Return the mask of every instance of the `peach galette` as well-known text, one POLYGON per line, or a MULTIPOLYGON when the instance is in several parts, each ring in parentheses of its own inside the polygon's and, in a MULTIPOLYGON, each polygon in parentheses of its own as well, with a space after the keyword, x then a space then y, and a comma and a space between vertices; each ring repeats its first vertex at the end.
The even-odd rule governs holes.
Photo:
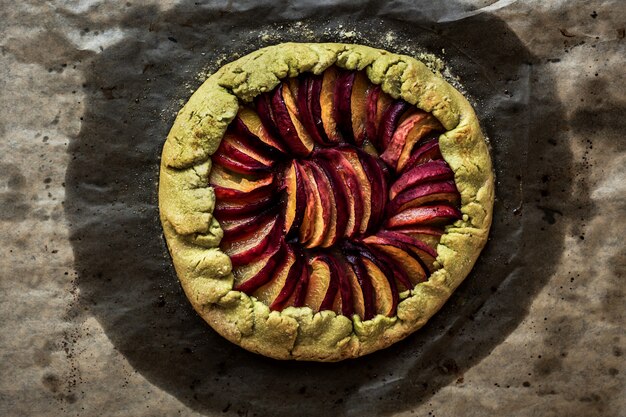
POLYGON ((471 106, 458 91, 416 59, 362 46, 337 44, 282 44, 257 51, 226 65, 208 78, 179 113, 163 149, 159 198, 164 233, 182 286, 197 312, 224 337, 254 352, 281 359, 331 361, 360 356, 392 344, 418 329, 438 310, 471 269, 487 239, 493 204, 493 175, 487 146, 471 106))

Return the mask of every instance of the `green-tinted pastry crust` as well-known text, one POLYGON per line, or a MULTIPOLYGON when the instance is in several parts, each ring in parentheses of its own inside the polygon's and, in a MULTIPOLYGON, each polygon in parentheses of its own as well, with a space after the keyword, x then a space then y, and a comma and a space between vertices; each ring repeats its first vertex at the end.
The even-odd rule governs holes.
POLYGON ((435 314, 470 271, 488 238, 494 198, 494 179, 488 148, 471 105, 459 92, 439 76, 434 74, 422 63, 410 57, 358 45, 285 43, 256 51, 222 67, 202 84, 179 113, 165 143, 162 156, 159 190, 160 215, 169 249, 181 284, 197 312, 221 335, 244 348, 273 358, 324 361, 335 361, 364 355, 390 345, 420 328, 435 314), (463 219, 448 227, 437 249, 440 268, 425 282, 418 284, 409 296, 399 303, 396 318, 377 316, 367 322, 356 317, 350 318, 327 311, 314 314, 308 307, 290 307, 281 312, 270 312, 267 305, 241 292, 234 291, 230 259, 218 247, 223 232, 212 214, 215 202, 213 190, 208 184, 212 155, 218 147, 226 128, 237 113, 239 101, 248 102, 261 93, 272 90, 283 78, 296 76, 303 72, 321 73, 332 64, 351 70, 365 70, 370 80, 396 99, 400 98, 436 116, 448 131, 439 138, 442 155, 455 173, 455 181, 462 198, 463 219))

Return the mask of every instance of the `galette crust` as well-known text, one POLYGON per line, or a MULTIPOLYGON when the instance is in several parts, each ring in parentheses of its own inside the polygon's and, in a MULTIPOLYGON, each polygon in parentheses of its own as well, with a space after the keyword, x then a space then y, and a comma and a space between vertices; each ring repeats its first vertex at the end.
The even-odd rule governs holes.
POLYGON ((424 325, 441 307, 470 271, 487 240, 491 222, 494 197, 494 177, 487 144, 471 105, 458 91, 416 59, 360 45, 286 43, 258 50, 224 66, 206 80, 180 111, 164 145, 160 169, 159 196, 160 215, 166 239, 178 277, 188 298, 199 315, 221 335, 246 349, 272 358, 320 361, 334 361, 361 356, 386 347, 404 338, 424 325), (267 305, 241 292, 234 291, 230 258, 218 248, 223 231, 212 215, 216 197, 208 182, 211 166, 211 156, 217 149, 227 127, 236 115, 240 101, 249 102, 256 96, 277 86, 282 79, 308 72, 319 74, 332 65, 351 70, 364 70, 372 83, 381 85, 384 91, 434 115, 448 131, 439 138, 441 153, 455 174, 455 182, 460 193, 463 218, 448 226, 437 248, 439 269, 425 282, 418 284, 407 298, 399 303, 396 317, 377 316, 364 322, 357 316, 350 318, 327 311, 316 313, 306 307, 289 307, 281 312, 270 311, 267 305))

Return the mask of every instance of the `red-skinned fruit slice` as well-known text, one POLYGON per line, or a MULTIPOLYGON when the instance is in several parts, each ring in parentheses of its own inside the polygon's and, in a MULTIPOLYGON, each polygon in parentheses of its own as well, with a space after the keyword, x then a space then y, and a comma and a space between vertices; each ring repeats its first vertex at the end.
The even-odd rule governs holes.
POLYGON ((256 261, 248 264, 233 268, 234 281, 234 290, 241 291, 249 294, 270 282, 275 274, 276 269, 283 264, 287 252, 286 243, 282 240, 275 251, 269 251, 263 256, 256 261))
POLYGON ((278 215, 276 215, 264 223, 245 239, 224 242, 219 246, 229 257, 234 267, 249 263, 259 258, 268 252, 273 250, 279 244, 282 233, 282 223, 278 215))
POLYGON ((246 107, 241 107, 233 123, 235 133, 249 139, 253 148, 261 151, 269 155, 279 155, 288 151, 285 145, 265 127, 258 114, 254 111, 246 107))
POLYGON ((334 236, 331 236, 326 239, 322 245, 326 247, 331 246, 340 238, 344 236, 348 222, 349 212, 349 206, 348 199, 345 188, 345 183, 336 169, 328 160, 317 158, 316 157, 315 162, 325 173, 329 181, 332 192, 336 215, 334 236))
MULTIPOLYGON (((394 264, 401 268, 409 278, 410 282, 410 289, 419 283, 424 281, 429 277, 430 273, 419 257, 409 249, 405 247, 406 245, 400 242, 388 239, 385 237, 375 235, 369 236, 363 240, 375 253, 382 252, 394 261, 390 264, 394 264)), ((402 285, 406 287, 405 283, 402 285)))
POLYGON ((436 251, 438 244, 443 233, 443 231, 441 228, 429 227, 409 227, 411 228, 394 229, 399 233, 411 236, 416 239, 421 241, 425 243, 434 250, 436 251))
POLYGON ((277 124, 276 117, 273 110, 273 93, 269 92, 270 93, 263 93, 256 97, 255 102, 255 108, 264 129, 268 132, 271 137, 275 138, 277 142, 281 144, 283 152, 288 152, 288 148, 282 139, 282 137, 277 124))
POLYGON ((372 254, 384 264, 388 266, 391 270, 396 282, 396 288, 400 291, 408 290, 412 289, 414 285, 412 283, 406 271, 397 265, 395 260, 393 259, 383 251, 379 249, 374 245, 370 245, 368 248, 371 250, 372 254))
POLYGON ((373 318, 375 313, 374 296, 372 284, 366 268, 361 258, 357 255, 348 252, 345 256, 347 262, 354 272, 363 294, 364 307, 363 320, 369 320, 373 318))
POLYGON ((297 166, 295 161, 292 161, 285 172, 284 178, 284 182, 286 193, 285 214, 285 233, 288 235, 295 233, 299 230, 302 223, 306 208, 307 194, 306 196, 305 187, 302 182, 302 177, 300 171, 297 166))
POLYGON ((392 277, 390 281, 383 271, 379 267, 378 265, 368 258, 362 258, 362 261, 366 269, 373 288, 374 302, 374 306, 376 314, 381 314, 388 317, 394 316, 398 300, 398 295, 396 290, 395 294, 390 283, 395 283, 392 277))
POLYGON ((395 130, 384 151, 380 157, 384 161, 391 167, 395 168, 402 152, 410 136, 414 135, 414 131, 420 131, 419 126, 422 123, 426 120, 428 113, 419 110, 415 110, 405 119, 401 122, 395 130))
POLYGON ((367 137, 367 122, 368 92, 371 86, 371 84, 366 74, 362 71, 357 73, 356 74, 352 87, 351 102, 351 120, 353 136, 355 144, 359 146, 362 144, 367 137))
POLYGON ((302 274, 291 297, 286 301, 285 306, 301 307, 304 306, 304 302, 310 278, 310 271, 307 265, 305 264, 302 270, 302 274))
POLYGON ((323 127, 321 124, 321 110, 319 106, 319 102, 321 89, 321 77, 309 75, 305 75, 302 79, 297 97, 298 108, 301 122, 305 128, 309 133, 316 143, 327 146, 328 142, 323 131, 323 127), (314 115, 314 108, 316 111, 316 118, 314 115), (319 119, 319 125, 315 122, 319 119))
POLYGON ((397 160, 397 173, 409 160, 414 148, 422 139, 435 134, 439 132, 443 131, 443 127, 437 119, 431 114, 427 113, 425 118, 419 123, 415 125, 408 135, 405 142, 400 155, 397 160))
POLYGON ((323 74, 320 96, 320 109, 323 128, 329 141, 335 143, 342 141, 342 137, 339 131, 335 117, 336 112, 335 111, 336 102, 335 93, 335 83, 339 74, 337 69, 334 67, 329 67, 323 74))
POLYGON ((440 205, 416 207, 408 209, 401 212, 388 219, 387 224, 388 228, 403 228, 409 226, 433 226, 442 225, 461 218, 462 216, 459 210, 449 205, 439 204, 440 205))
POLYGON ((337 208, 331 183, 325 171, 315 163, 313 162, 309 163, 310 169, 314 177, 318 190, 322 207, 324 230, 323 236, 319 246, 324 247, 329 247, 338 239, 337 230, 337 208))
POLYGON ((283 309, 294 292, 299 282, 306 273, 306 264, 304 260, 304 254, 300 251, 294 251, 296 258, 295 262, 286 278, 282 289, 270 305, 270 310, 274 311, 283 309))
POLYGON ((383 144, 379 141, 381 133, 380 128, 385 112, 394 100, 390 96, 382 91, 381 87, 377 85, 369 90, 367 98, 367 116, 366 129, 368 138, 379 150, 383 144))
POLYGON ((269 168, 261 163, 243 154, 238 154, 232 157, 222 153, 217 153, 212 156, 212 160, 214 164, 220 165, 232 171, 243 174, 251 175, 268 172, 269 168))
POLYGON ((442 159, 442 157, 437 139, 435 138, 426 141, 415 150, 413 152, 411 156, 407 161, 406 164, 399 164, 397 168, 397 172, 402 173, 406 170, 410 169, 415 166, 433 160, 438 160, 442 159))
POLYGON ((387 177, 382 168, 382 164, 371 156, 363 151, 358 151, 359 159, 371 186, 371 213, 367 227, 366 233, 370 232, 378 226, 382 220, 385 210, 387 198, 387 177))
MULTIPOLYGON (((389 265, 379 259, 367 246, 360 244, 348 244, 361 256, 365 265, 371 280, 374 291, 374 302, 377 314, 382 314, 386 316, 394 316, 399 300, 399 295, 395 278, 396 273, 390 267, 393 263, 389 265)), ((406 282, 410 283, 406 277, 406 282)))
POLYGON ((301 157, 306 157, 313 151, 314 143, 299 119, 297 107, 288 84, 283 82, 279 86, 272 95, 272 111, 275 123, 281 137, 292 152, 294 154, 301 157))
POLYGON ((240 219, 248 216, 253 213, 257 213, 263 211, 276 203, 276 194, 271 194, 252 201, 232 201, 220 200, 216 201, 215 207, 213 213, 219 221, 240 219))
POLYGON ((339 284, 337 274, 331 274, 331 265, 326 255, 316 255, 309 260, 309 265, 311 269, 307 290, 303 305, 309 307, 315 312, 332 309, 331 308, 339 289, 339 284))
POLYGON ((255 290, 252 294, 255 297, 260 301, 269 306, 274 302, 284 287, 288 277, 296 265, 297 256, 290 244, 285 244, 284 255, 274 271, 270 280, 265 284, 255 290))
POLYGON ((389 199, 394 199, 398 194, 406 189, 414 186, 418 184, 430 181, 449 180, 454 178, 454 174, 446 162, 442 160, 436 160, 413 166, 413 167, 402 174, 392 185, 389 190, 389 199))
POLYGON ((392 215, 410 208, 416 207, 435 202, 444 202, 456 206, 460 201, 460 196, 453 181, 438 181, 419 184, 400 193, 388 205, 388 212, 392 215))
POLYGON ((317 131, 324 145, 330 144, 331 142, 328 138, 324 128, 324 123, 322 117, 321 96, 323 81, 323 76, 319 75, 315 75, 311 77, 310 84, 310 88, 308 92, 308 101, 314 123, 317 131))
POLYGON ((306 220, 306 215, 304 221, 307 225, 307 230, 301 230, 300 243, 309 248, 320 246, 328 229, 328 224, 331 214, 330 200, 327 198, 323 200, 321 186, 316 180, 315 172, 317 168, 315 165, 307 161, 301 161, 303 177, 303 181, 308 183, 307 192, 307 206, 313 205, 316 206, 309 211, 314 213, 313 217, 306 220))
POLYGON ((231 243, 235 240, 241 239, 245 239, 258 232, 259 229, 273 217, 273 211, 269 210, 259 214, 255 214, 241 219, 219 222, 223 232, 222 244, 231 243))
MULTIPOLYGON (((333 255, 328 255, 327 258, 330 266, 331 274, 335 274, 337 282, 339 283, 339 292, 338 297, 335 297, 335 301, 333 304, 333 308, 336 312, 339 305, 342 314, 347 317, 351 317, 354 313, 354 308, 352 292, 346 268, 350 268, 343 260, 339 260, 333 255), (336 302, 339 297, 340 303, 336 302)), ((322 305, 326 306, 326 299, 322 305)))
POLYGON ((231 201, 249 201, 263 196, 267 196, 275 190, 276 186, 273 173, 268 173, 264 176, 249 178, 227 170, 219 165, 213 165, 209 179, 209 184, 213 187, 217 199, 225 199, 231 201))
POLYGON ((231 132, 229 128, 224 136, 216 153, 223 153, 234 159, 244 162, 250 160, 257 162, 268 168, 272 167, 275 161, 271 156, 261 151, 257 150, 255 146, 248 137, 231 132))
POLYGON ((361 192, 354 192, 361 188, 356 172, 348 159, 341 152, 336 149, 325 149, 319 151, 316 156, 320 160, 328 161, 334 173, 333 178, 338 180, 341 184, 342 189, 347 201, 349 215, 344 236, 349 237, 359 233, 364 210, 362 196, 361 192))
POLYGON ((316 212, 318 207, 315 201, 315 190, 304 167, 299 163, 294 162, 299 172, 299 176, 302 178, 302 188, 306 196, 305 201, 306 201, 303 218, 299 230, 299 242, 303 244, 309 241, 313 237, 315 230, 316 212))
POLYGON ((380 231, 377 235, 396 242, 406 250, 408 249, 418 256, 421 260, 424 266, 431 272, 434 270, 433 265, 437 256, 437 252, 425 243, 411 236, 398 233, 394 231, 380 231))
POLYGON ((352 193, 355 194, 360 193, 363 208, 362 212, 362 216, 359 220, 359 229, 357 229, 357 234, 364 234, 367 230, 371 215, 372 195, 371 184, 360 161, 356 148, 352 147, 345 147, 341 149, 341 153, 349 162, 352 166, 360 187, 356 188, 352 188, 352 193))
POLYGON ((363 290, 352 267, 345 264, 344 273, 350 286, 352 298, 352 304, 354 309, 354 313, 361 317, 361 318, 365 317, 365 306, 364 299, 363 290))
POLYGON ((381 121, 378 134, 379 134, 380 140, 377 147, 380 152, 384 152, 389 144, 401 117, 406 110, 410 108, 410 105, 406 102, 402 100, 397 100, 390 105, 385 111, 381 121))
POLYGON ((351 107, 351 100, 352 90, 356 74, 351 71, 341 71, 338 76, 335 83, 335 90, 334 94, 335 100, 335 118, 339 130, 344 139, 353 142, 353 137, 351 116, 352 112, 351 107))

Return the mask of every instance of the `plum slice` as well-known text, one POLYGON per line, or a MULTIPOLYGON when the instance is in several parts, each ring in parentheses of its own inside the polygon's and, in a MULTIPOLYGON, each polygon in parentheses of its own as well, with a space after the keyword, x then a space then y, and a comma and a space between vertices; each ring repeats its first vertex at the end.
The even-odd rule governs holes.
POLYGON ((365 72, 361 71, 356 73, 352 88, 352 93, 350 98, 351 114, 352 136, 356 145, 360 147, 367 137, 367 117, 368 95, 371 84, 365 72))
POLYGON ((454 181, 440 181, 438 182, 429 182, 415 185, 415 186, 404 191, 396 196, 388 205, 388 212, 394 214, 409 208, 422 206, 429 203, 438 202, 445 202, 455 206, 460 202, 460 195, 458 192, 454 181))
POLYGON ((335 86, 339 73, 336 67, 329 67, 323 74, 320 96, 320 108, 322 125, 327 138, 332 143, 342 142, 343 138, 338 128, 337 121, 335 117, 336 112, 335 108, 337 104, 335 94, 335 86))
POLYGON ((292 161, 286 170, 284 177, 284 182, 286 193, 286 199, 284 217, 285 215, 285 233, 288 235, 295 233, 299 230, 303 220, 307 202, 307 197, 303 183, 301 172, 295 161, 292 161))
MULTIPOLYGON (((233 123, 235 132, 250 139, 254 147, 262 150, 270 154, 282 154, 287 153, 287 148, 277 136, 277 132, 271 133, 262 120, 259 114, 252 110, 246 107, 241 107, 233 123)), ((265 99, 262 106, 265 106, 267 100, 265 99)), ((266 117, 271 121, 271 116, 266 117)))
POLYGON ((276 215, 262 223, 251 233, 245 239, 241 239, 234 241, 225 241, 221 243, 220 247, 230 258, 233 266, 243 265, 251 262, 257 259, 269 250, 277 245, 281 238, 282 230, 280 216, 276 215))
POLYGON ((435 160, 415 165, 410 169, 403 173, 392 185, 389 190, 389 198, 394 199, 398 194, 406 189, 423 182, 442 180, 449 180, 454 178, 454 174, 446 162, 442 160, 435 160))
POLYGON ((396 170, 397 172, 401 173, 408 169, 432 160, 438 160, 443 159, 440 150, 438 140, 434 137, 429 140, 425 141, 413 152, 408 160, 404 163, 399 163, 396 170))
POLYGON ((387 226, 391 228, 397 228, 418 225, 441 225, 449 223, 462 217, 461 212, 456 208, 452 206, 444 204, 440 204, 432 206, 426 206, 410 208, 399 213, 388 219, 387 226))
POLYGON ((278 87, 273 94, 271 103, 271 107, 274 121, 277 129, 286 144, 294 155, 302 157, 308 156, 312 152, 314 145, 313 140, 302 124, 299 118, 298 111, 294 98, 288 84, 283 82, 278 87))
POLYGON ((225 169, 219 165, 213 165, 209 179, 209 183, 213 188, 217 198, 232 201, 250 201, 259 197, 268 195, 274 191, 276 187, 275 178, 273 173, 268 173, 264 175, 255 177, 243 176, 225 169))
POLYGON ((315 142, 321 145, 326 145, 330 144, 323 129, 321 115, 320 98, 322 83, 322 77, 315 75, 306 75, 302 80, 297 95, 297 100, 300 117, 302 123, 309 133, 313 138, 315 142))
POLYGON ((282 264, 286 254, 286 244, 282 239, 274 251, 269 251, 263 256, 256 261, 248 264, 233 268, 234 281, 234 290, 248 293, 252 293, 272 280, 275 270, 282 264))
POLYGON ((337 126, 344 140, 352 142, 354 141, 351 116, 352 112, 351 105, 351 99, 353 86, 356 75, 353 71, 341 71, 340 72, 335 81, 335 89, 334 93, 335 107, 334 109, 335 113, 334 117, 337 122, 337 126))

